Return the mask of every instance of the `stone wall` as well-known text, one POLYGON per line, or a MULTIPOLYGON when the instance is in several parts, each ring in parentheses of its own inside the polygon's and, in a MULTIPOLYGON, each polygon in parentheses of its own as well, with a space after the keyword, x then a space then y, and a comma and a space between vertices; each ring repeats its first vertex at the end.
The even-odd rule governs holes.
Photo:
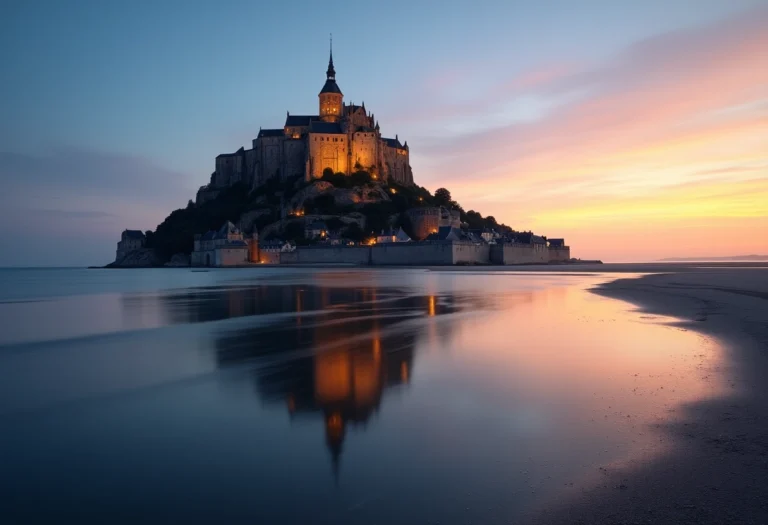
POLYGON ((409 153, 407 149, 403 149, 388 147, 386 143, 382 143, 383 177, 386 179, 390 179, 400 184, 408 186, 413 184, 413 179, 411 169, 409 163, 409 153))
POLYGON ((242 180, 246 171, 246 154, 242 147, 238 152, 231 154, 223 154, 216 157, 215 164, 215 170, 213 180, 214 187, 221 188, 230 186, 242 180))
POLYGON ((490 246, 490 259, 493 264, 511 265, 518 264, 532 264, 543 263, 545 264, 549 262, 549 249, 544 244, 499 244, 490 246))
POLYGON ((314 178, 322 177, 323 171, 327 168, 333 169, 334 173, 340 172, 345 173, 350 173, 347 165, 348 153, 347 135, 343 134, 332 134, 312 133, 309 137, 309 151, 311 171, 310 176, 314 178))
POLYGON ((430 234, 438 231, 439 227, 448 226, 458 228, 461 226, 459 210, 451 210, 441 207, 425 207, 423 208, 413 208, 407 211, 407 213, 411 221, 414 234, 417 240, 422 240, 430 234))
POLYGON ((283 143, 283 154, 284 164, 281 170, 281 177, 285 180, 291 177, 304 175, 305 169, 305 144, 304 140, 298 139, 286 139, 283 143))
POLYGON ((258 158, 258 151, 254 149, 250 149, 245 151, 245 172, 243 176, 242 181, 248 185, 249 187, 253 186, 256 175, 258 158))
POLYGON ((241 247, 239 248, 221 248, 216 250, 216 266, 234 266, 243 265, 248 263, 249 250, 245 247, 241 247))
POLYGON ((260 253, 260 262, 264 264, 281 264, 281 254, 285 252, 289 254, 293 252, 268 251, 263 251, 263 249, 260 253))
POLYGON ((365 265, 369 264, 370 256, 370 248, 366 246, 353 247, 335 246, 307 246, 303 247, 299 247, 292 252, 281 253, 280 260, 281 264, 350 264, 365 265))
POLYGON ((380 141, 375 132, 357 132, 352 135, 351 156, 351 168, 353 172, 358 169, 355 165, 360 165, 362 170, 368 170, 377 165, 377 146, 380 141))
POLYGON ((374 265, 453 265, 453 242, 439 242, 415 243, 386 243, 371 247, 371 260, 374 265))
POLYGON ((259 166, 258 181, 257 186, 263 184, 268 180, 277 175, 281 172, 283 162, 282 153, 282 144, 285 139, 283 136, 278 137, 266 136, 255 140, 255 146, 258 151, 259 166))
POLYGON ((437 232, 440 220, 440 209, 437 207, 423 208, 416 208, 412 209, 407 212, 412 224, 412 229, 416 240, 422 240, 432 233, 437 232))
MULTIPOLYGON (((321 246, 299 247, 293 252, 281 253, 278 260, 282 264, 344 264, 393 266, 424 265, 489 264, 489 246, 485 244, 478 245, 468 242, 434 241, 436 242, 387 243, 370 246, 347 247, 341 246, 321 246)), ((266 260, 262 254, 262 261, 266 260)))
POLYGON ((556 247, 551 247, 551 245, 548 249, 548 258, 549 262, 568 262, 571 258, 570 253, 570 249, 568 246, 556 247))
POLYGON ((490 260, 490 245, 485 243, 481 244, 477 244, 470 242, 452 242, 453 254, 453 260, 452 264, 489 264, 490 260))

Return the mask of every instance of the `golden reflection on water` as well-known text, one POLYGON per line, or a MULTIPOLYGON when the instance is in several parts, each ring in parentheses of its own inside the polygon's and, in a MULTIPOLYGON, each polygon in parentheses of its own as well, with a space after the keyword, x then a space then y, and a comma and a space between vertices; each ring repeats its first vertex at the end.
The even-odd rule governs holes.
MULTIPOLYGON (((474 389, 492 392, 492 398, 521 402, 534 407, 542 421, 558 433, 568 428, 576 440, 594 440, 594 447, 601 448, 600 440, 622 449, 618 451, 605 450, 605 462, 622 462, 639 453, 660 454, 667 445, 651 427, 678 417, 677 411, 682 404, 718 395, 725 385, 714 375, 707 379, 707 371, 719 368, 722 358, 721 347, 701 335, 676 327, 672 319, 643 315, 625 303, 595 295, 577 286, 559 286, 536 290, 484 294, 492 307, 440 317, 438 313, 439 297, 433 294, 424 297, 421 327, 417 331, 413 359, 389 352, 377 322, 363 341, 355 330, 347 332, 344 326, 314 326, 314 391, 315 407, 324 413, 327 440, 336 470, 347 423, 367 420, 368 415, 378 410, 387 384, 419 384, 420 370, 457 375, 474 389)), ((499 416, 516 411, 501 404, 497 409, 499 416)), ((376 294, 369 289, 360 295, 368 300, 376 294)), ((444 399, 446 405, 457 402, 453 399, 444 399)), ((436 434, 436 443, 447 438, 436 434)))
MULTIPOLYGON (((71 437, 78 444, 106 431, 104 458, 114 458, 113 450, 140 446, 123 458, 126 464, 141 461, 152 436, 162 436, 156 444, 174 462, 157 490, 188 470, 191 451, 242 472, 247 471, 270 491, 313 494, 315 503, 335 498, 356 506, 361 493, 381 493, 396 487, 386 499, 370 500, 354 512, 368 511, 371 523, 386 511, 445 510, 449 517, 466 508, 487 509, 501 501, 511 513, 563 495, 565 483, 585 486, 599 466, 614 465, 642 454, 658 460, 670 436, 656 425, 685 418, 684 405, 721 394, 723 351, 717 343, 694 332, 682 330, 669 319, 641 314, 626 303, 591 294, 583 288, 587 277, 388 272, 318 272, 287 283, 232 285, 121 297, 120 310, 132 319, 159 312, 168 329, 66 343, 41 361, 38 352, 6 352, 2 369, 6 386, 16 379, 31 407, 86 398, 101 398, 114 426, 89 424, 95 417, 63 418, 60 435, 82 425, 71 437), (180 436, 179 428, 210 432, 206 411, 227 424, 208 434, 214 441, 196 439, 193 431, 180 436), (315 455, 330 463, 340 493, 325 485, 328 473, 319 471, 315 455), (148 411, 160 431, 147 434, 145 421, 135 415, 148 411), (185 447, 168 447, 163 432, 182 443, 185 447), (169 386, 141 392, 155 383, 169 386), (233 373, 210 374, 217 367, 233 373), (293 424, 301 417, 311 424, 293 424)), ((74 472, 81 456, 63 452, 55 461, 70 461, 74 472)), ((285 505, 274 499, 275 517, 285 514, 285 505)), ((231 486, 220 501, 231 501, 231 486)), ((226 472, 212 470, 212 480, 226 472)), ((77 410, 92 410, 90 401, 77 410)), ((28 471, 20 462, 16 473, 28 471)))

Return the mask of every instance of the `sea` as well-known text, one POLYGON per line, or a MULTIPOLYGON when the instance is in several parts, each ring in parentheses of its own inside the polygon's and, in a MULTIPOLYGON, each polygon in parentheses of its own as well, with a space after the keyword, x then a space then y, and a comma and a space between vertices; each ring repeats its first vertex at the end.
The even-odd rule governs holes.
POLYGON ((681 326, 677 320, 643 313, 636 306, 592 292, 600 283, 627 275, 357 268, 149 269, 123 270, 63 269, 0 269, 0 523, 57 523, 408 524, 521 523, 543 511, 567 506, 603 480, 603 469, 659 460, 675 446, 664 426, 681 417, 683 405, 718 395, 722 388, 715 373, 724 351, 716 342, 681 326))

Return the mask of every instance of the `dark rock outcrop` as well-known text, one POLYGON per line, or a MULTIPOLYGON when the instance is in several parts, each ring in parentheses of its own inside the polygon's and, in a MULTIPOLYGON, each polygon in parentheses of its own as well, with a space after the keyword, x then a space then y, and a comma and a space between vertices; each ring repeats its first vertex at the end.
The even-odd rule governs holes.
POLYGON ((156 267, 161 265, 160 261, 153 250, 148 248, 142 248, 128 253, 123 257, 121 259, 107 265, 106 268, 139 268, 156 267))

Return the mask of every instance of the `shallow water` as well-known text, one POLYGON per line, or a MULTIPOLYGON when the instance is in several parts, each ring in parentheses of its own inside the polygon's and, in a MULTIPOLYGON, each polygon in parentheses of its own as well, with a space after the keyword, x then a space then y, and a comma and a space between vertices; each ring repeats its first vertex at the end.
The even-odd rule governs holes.
POLYGON ((724 388, 716 372, 723 355, 718 345, 665 319, 641 314, 625 303, 590 293, 588 288, 613 276, 593 276, 404 270, 325 270, 273 269, 192 271, 181 270, 0 270, 0 522, 73 521, 100 523, 170 522, 273 523, 507 523, 571 498, 600 480, 601 467, 666 453, 671 445, 659 424, 673 420, 682 404, 715 396, 724 388))

